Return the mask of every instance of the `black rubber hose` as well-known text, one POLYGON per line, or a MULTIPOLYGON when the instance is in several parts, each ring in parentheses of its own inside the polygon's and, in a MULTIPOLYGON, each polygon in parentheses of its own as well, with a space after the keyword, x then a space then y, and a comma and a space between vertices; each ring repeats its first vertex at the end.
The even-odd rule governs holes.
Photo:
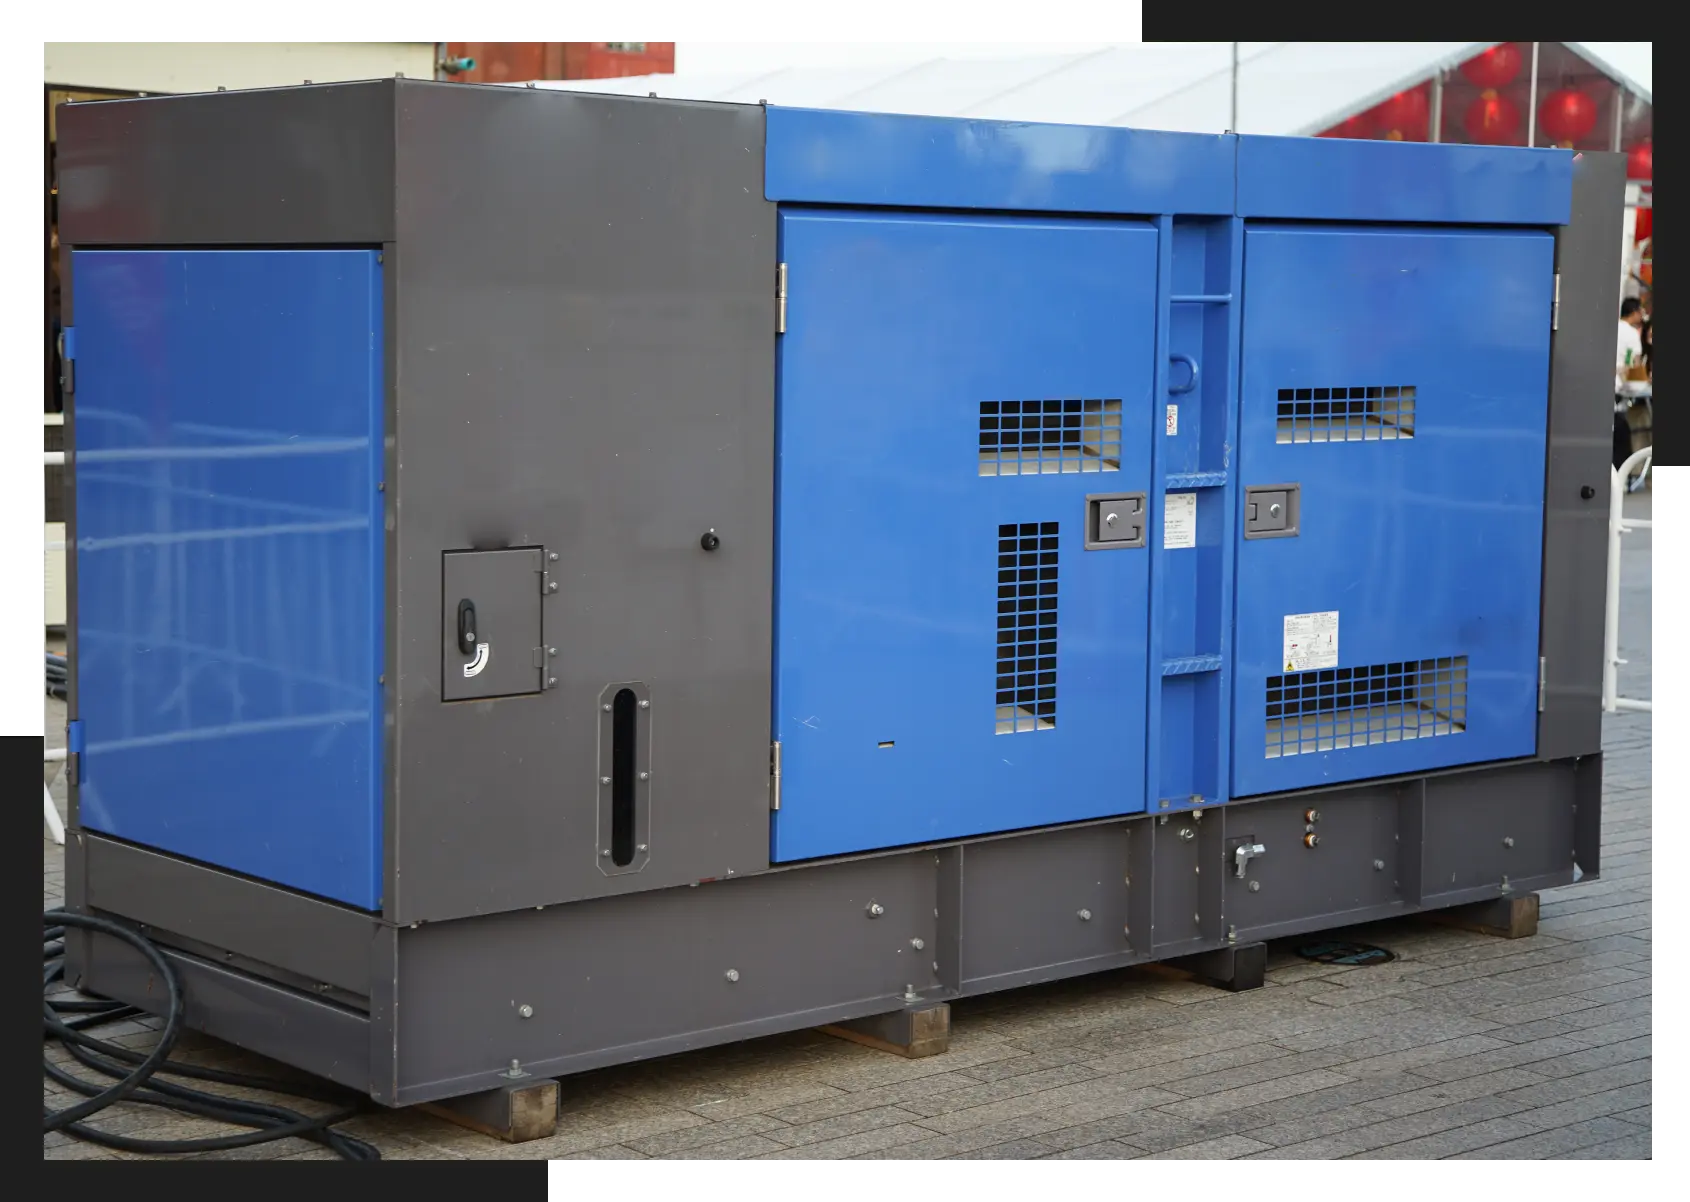
POLYGON ((173 965, 149 940, 122 924, 103 918, 55 910, 44 912, 44 990, 63 977, 63 934, 68 927, 99 932, 128 943, 146 959, 168 994, 165 1024, 157 1046, 145 1055, 84 1033, 86 1028, 141 1013, 121 1002, 44 999, 44 1031, 47 1038, 59 1042, 73 1059, 117 1084, 105 1087, 79 1078, 44 1057, 44 1076, 87 1099, 57 1112, 44 1107, 44 1132, 57 1130, 101 1146, 138 1153, 200 1153, 245 1147, 286 1138, 301 1138, 320 1144, 348 1160, 379 1160, 381 1155, 371 1144, 331 1128, 361 1112, 361 1105, 347 1106, 315 1117, 270 1104, 207 1093, 161 1079, 165 1076, 183 1077, 327 1103, 343 1101, 346 1094, 327 1088, 172 1062, 168 1058, 181 1030, 184 1010, 181 983, 173 965), (160 1106, 178 1112, 254 1129, 242 1134, 186 1140, 151 1140, 101 1131, 81 1121, 120 1101, 160 1106))

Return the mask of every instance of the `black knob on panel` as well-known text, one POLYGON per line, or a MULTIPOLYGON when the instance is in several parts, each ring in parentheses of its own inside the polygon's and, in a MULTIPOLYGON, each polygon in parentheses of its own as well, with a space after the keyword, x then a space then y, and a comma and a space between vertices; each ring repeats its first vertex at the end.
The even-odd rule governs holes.
POLYGON ((720 546, 720 540, 714 529, 710 529, 701 537, 700 542, 701 547, 706 551, 714 551, 720 546))

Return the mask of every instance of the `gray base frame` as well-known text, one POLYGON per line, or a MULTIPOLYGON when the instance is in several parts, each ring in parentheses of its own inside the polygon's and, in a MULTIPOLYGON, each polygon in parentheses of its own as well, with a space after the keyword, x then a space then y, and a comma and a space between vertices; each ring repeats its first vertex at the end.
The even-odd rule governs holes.
MULTIPOLYGON (((348 1085, 392 1107, 445 1099, 506 1085, 513 1061, 534 1078, 544 1078, 1058 979, 1559 886, 1599 874, 1600 755, 1555 762, 1527 761, 1302 793, 1170 816, 1149 815, 805 865, 739 879, 407 927, 78 831, 69 845, 70 872, 86 889, 87 909, 143 924, 183 973, 190 1027, 348 1085), (1238 875, 1238 846, 1261 846, 1238 875)), ((125 945, 97 936, 70 940, 69 977, 83 988, 158 1012, 164 1003, 159 984, 125 945)))

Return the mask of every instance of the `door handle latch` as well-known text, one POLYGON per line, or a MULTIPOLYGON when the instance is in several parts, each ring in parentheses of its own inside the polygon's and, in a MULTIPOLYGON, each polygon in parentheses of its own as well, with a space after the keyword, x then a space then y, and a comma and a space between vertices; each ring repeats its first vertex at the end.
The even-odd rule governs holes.
POLYGON ((459 601, 457 617, 457 639, 460 650, 463 654, 473 656, 476 652, 476 638, 477 632, 476 611, 473 601, 467 598, 459 601))
POLYGON ((1248 539, 1296 537, 1300 530, 1300 484, 1278 484, 1261 486, 1248 486, 1245 490, 1244 538, 1248 539))

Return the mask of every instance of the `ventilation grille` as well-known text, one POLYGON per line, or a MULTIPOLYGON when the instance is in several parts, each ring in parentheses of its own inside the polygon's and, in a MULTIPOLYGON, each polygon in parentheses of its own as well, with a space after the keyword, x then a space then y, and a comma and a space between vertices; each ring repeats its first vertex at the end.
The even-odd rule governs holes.
POLYGON ((1266 679, 1266 757, 1275 758, 1462 733, 1466 728, 1467 656, 1348 668, 1316 670, 1266 679))
POLYGON ((1069 400, 983 401, 980 406, 979 469, 980 476, 1005 476, 1113 471, 1120 470, 1121 400, 1069 400))
POLYGON ((1343 442, 1412 439, 1414 435, 1414 411, 1416 390, 1414 386, 1357 386, 1353 387, 1286 389, 1277 390, 1277 444, 1343 442))
POLYGON ((996 732, 1002 734, 1054 729, 1056 716, 1056 661, 1059 522, 999 525, 996 732))

